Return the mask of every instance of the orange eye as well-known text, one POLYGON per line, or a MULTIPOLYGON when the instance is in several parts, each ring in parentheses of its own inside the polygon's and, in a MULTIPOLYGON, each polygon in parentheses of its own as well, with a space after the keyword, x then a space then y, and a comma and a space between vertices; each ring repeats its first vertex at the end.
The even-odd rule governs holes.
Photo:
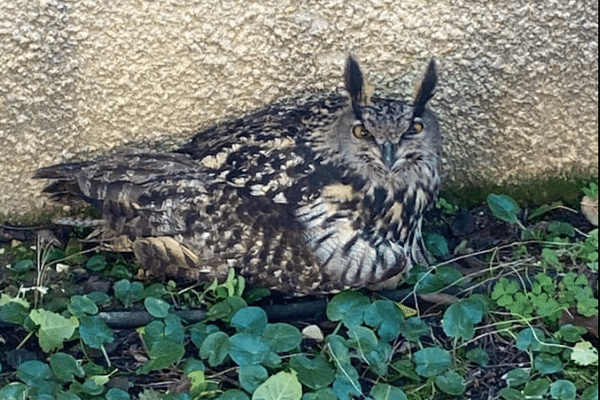
POLYGON ((363 125, 359 124, 358 125, 354 125, 352 128, 352 134, 358 139, 362 139, 360 140, 366 139, 370 137, 370 134, 363 125))
POLYGON ((423 123, 419 122, 415 122, 413 125, 417 133, 421 133, 423 131, 424 127, 423 123))

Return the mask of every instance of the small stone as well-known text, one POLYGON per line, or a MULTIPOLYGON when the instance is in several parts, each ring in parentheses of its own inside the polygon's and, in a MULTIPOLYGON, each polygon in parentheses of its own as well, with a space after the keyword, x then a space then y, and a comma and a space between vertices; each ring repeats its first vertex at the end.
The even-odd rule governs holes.
POLYGON ((323 341, 324 337, 324 336, 319 326, 315 325, 310 325, 306 327, 302 330, 302 335, 306 338, 315 340, 319 342, 323 341))
POLYGON ((589 196, 584 196, 581 203, 581 210, 583 214, 589 222, 595 226, 598 226, 598 197, 593 198, 589 196))

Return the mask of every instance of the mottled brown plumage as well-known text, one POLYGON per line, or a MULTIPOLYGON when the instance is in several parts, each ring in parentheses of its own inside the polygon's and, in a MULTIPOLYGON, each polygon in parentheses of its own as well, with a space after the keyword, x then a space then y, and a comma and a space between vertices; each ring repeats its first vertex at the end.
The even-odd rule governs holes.
POLYGON ((54 180, 46 189, 57 201, 73 195, 92 204, 101 211, 111 232, 129 238, 133 252, 143 267, 155 275, 207 280, 224 278, 233 266, 253 283, 294 295, 335 292, 346 288, 395 283, 401 274, 416 264, 425 264, 428 258, 421 239, 421 222, 424 211, 434 202, 439 184, 441 138, 436 117, 425 106, 433 94, 437 79, 432 60, 413 103, 373 97, 356 60, 348 58, 344 80, 350 97, 332 96, 322 99, 284 101, 232 122, 225 122, 200 132, 184 147, 174 153, 140 152, 119 152, 94 161, 61 164, 39 169, 35 177, 54 180))

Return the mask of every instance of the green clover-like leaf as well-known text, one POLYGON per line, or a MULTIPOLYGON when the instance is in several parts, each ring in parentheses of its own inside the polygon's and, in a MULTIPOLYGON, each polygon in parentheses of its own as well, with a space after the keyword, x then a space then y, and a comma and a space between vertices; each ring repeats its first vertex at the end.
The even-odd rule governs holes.
POLYGON ((364 314, 370 303, 369 299, 360 293, 355 291, 343 291, 332 298, 332 300, 328 303, 326 311, 327 317, 332 321, 342 321, 346 327, 350 328, 361 325, 364 320, 364 314))
POLYGON ((231 346, 229 338, 227 334, 220 331, 209 334, 203 342, 200 348, 200 356, 203 358, 208 359, 210 366, 216 366, 221 364, 225 359, 230 350, 231 346))
POLYGON ((490 194, 487 198, 487 202, 488 206, 494 215, 498 218, 511 224, 518 223, 518 214, 520 214, 521 210, 519 206, 512 198, 508 196, 503 194, 499 195, 495 194, 490 194))
POLYGON ((433 377, 441 374, 449 368, 451 364, 451 357, 449 351, 434 347, 428 347, 418 351, 414 354, 413 359, 416 365, 416 372, 423 377, 433 377))

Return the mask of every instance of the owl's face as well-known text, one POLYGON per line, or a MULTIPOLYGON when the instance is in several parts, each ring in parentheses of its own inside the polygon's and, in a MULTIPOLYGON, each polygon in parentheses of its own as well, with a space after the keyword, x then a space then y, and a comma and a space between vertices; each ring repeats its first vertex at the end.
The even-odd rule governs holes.
POLYGON ((362 79, 362 75, 355 61, 350 58, 346 70, 346 84, 351 100, 350 105, 340 115, 328 139, 329 144, 344 161, 346 165, 362 176, 375 181, 381 186, 393 186, 398 189, 406 187, 410 182, 414 183, 424 176, 430 176, 429 171, 438 171, 441 152, 442 141, 436 116, 424 106, 431 96, 435 85, 435 69, 432 61, 415 100, 412 104, 400 101, 377 98, 372 98, 362 79))

